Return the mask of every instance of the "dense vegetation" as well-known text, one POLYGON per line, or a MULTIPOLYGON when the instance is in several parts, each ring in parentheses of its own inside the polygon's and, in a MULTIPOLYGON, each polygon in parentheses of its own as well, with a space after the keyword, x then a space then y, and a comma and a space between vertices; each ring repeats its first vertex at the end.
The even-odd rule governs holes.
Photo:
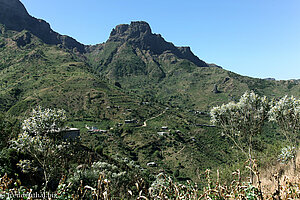
MULTIPOLYGON (((256 158, 257 154, 253 152, 255 139, 263 133, 261 129, 263 123, 268 120, 275 121, 286 131, 285 135, 288 139, 288 144, 295 148, 284 148, 279 157, 282 161, 286 162, 292 159, 295 173, 297 169, 295 151, 297 143, 293 142, 298 140, 294 135, 299 133, 300 99, 284 97, 276 102, 270 102, 264 97, 260 97, 251 91, 250 95, 246 92, 237 103, 230 102, 226 105, 216 107, 211 110, 211 121, 220 126, 227 137, 231 139, 241 152, 245 153, 249 166, 244 178, 239 170, 234 172, 232 182, 223 184, 218 169, 215 183, 211 178, 210 170, 205 170, 205 178, 200 178, 198 184, 188 181, 182 184, 173 180, 179 181, 179 171, 175 171, 174 178, 168 177, 164 171, 155 176, 134 161, 117 156, 110 157, 104 154, 102 150, 98 149, 94 152, 84 148, 81 141, 72 137, 65 137, 68 132, 65 128, 66 116, 64 110, 43 109, 39 106, 31 112, 30 117, 24 120, 19 135, 8 140, 5 146, 8 150, 2 150, 3 156, 1 166, 11 161, 10 154, 4 154, 10 151, 14 152, 14 160, 20 171, 16 171, 14 175, 16 182, 8 177, 7 172, 14 168, 2 169, 3 176, 0 183, 0 193, 9 199, 12 194, 34 195, 34 191, 48 191, 47 195, 54 195, 53 197, 61 199, 114 199, 118 198, 133 199, 155 199, 159 198, 170 199, 209 199, 213 198, 222 199, 247 199, 300 198, 299 185, 286 179, 282 184, 280 180, 282 175, 276 175, 277 185, 277 191, 263 191, 260 174, 256 158), (27 187, 23 187, 20 180, 31 180, 25 183, 27 187), (80 153, 85 153, 88 159, 82 160, 80 153), (294 141, 286 135, 293 135, 294 141), (246 181, 245 177, 249 177, 249 182, 246 181), (249 148, 249 154, 244 150, 249 148), (22 176, 15 176, 17 172, 22 176)), ((4 127, 11 127, 2 117, 2 123, 4 127)))
MULTIPOLYGON (((46 43, 28 30, 13 30, 0 23, 0 177, 0 192, 11 192, 48 191, 57 194, 63 199, 68 197, 81 198, 119 199, 148 198, 181 198, 184 194, 188 198, 238 198, 243 199, 250 195, 257 197, 263 192, 254 182, 248 186, 249 167, 253 170, 252 174, 254 181, 258 170, 262 170, 278 163, 277 158, 287 163, 292 159, 296 171, 296 147, 298 146, 299 116, 291 112, 299 108, 299 104, 292 104, 299 95, 299 80, 280 81, 259 79, 242 76, 213 65, 208 65, 194 56, 191 51, 187 57, 182 53, 184 48, 179 48, 167 42, 159 35, 146 33, 130 34, 130 30, 139 30, 139 26, 150 26, 144 23, 136 22, 128 26, 128 32, 120 38, 112 34, 108 41, 102 44, 87 46, 79 51, 66 43, 52 44, 46 43), (252 91, 269 101, 264 105, 260 104, 243 107, 244 111, 238 111, 240 96, 246 91, 252 91), (67 127, 80 129, 80 139, 65 141, 61 131, 67 127), (252 114, 264 111, 262 115, 256 115, 255 123, 247 121, 252 114), (226 123, 218 123, 217 116, 222 116, 231 126, 226 123), (217 126, 211 124, 211 113, 218 114, 213 121, 217 126), (287 97, 275 100, 286 95, 295 95, 296 97, 287 97), (232 176, 232 172, 236 172, 240 176, 232 176), (273 109, 272 115, 266 111, 273 109), (244 164, 247 158, 251 163, 244 164), (93 132, 92 126, 99 131, 93 132), (158 44, 148 39, 153 38, 158 44), (224 117, 220 113, 229 114, 224 117), (270 122, 267 115, 272 117, 270 122)), ((284 196, 289 189, 291 197, 298 194, 295 186, 290 181, 285 190, 277 191, 284 196)))

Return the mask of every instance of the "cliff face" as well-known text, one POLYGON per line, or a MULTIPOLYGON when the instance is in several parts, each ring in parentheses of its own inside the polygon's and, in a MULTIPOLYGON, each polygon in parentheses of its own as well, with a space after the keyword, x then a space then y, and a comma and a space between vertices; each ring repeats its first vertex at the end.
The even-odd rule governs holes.
MULTIPOLYGON (((5 25, 6 29, 18 31, 26 30, 41 39, 46 44, 58 45, 59 44, 68 49, 77 51, 81 53, 85 53, 85 46, 69 36, 63 36, 52 30, 49 24, 44 20, 35 18, 29 15, 23 4, 18 0, 0 0, 0 24, 5 25)), ((188 60, 200 67, 209 67, 206 63, 193 54, 189 47, 177 47, 170 42, 166 42, 160 34, 153 34, 149 25, 149 24, 143 21, 137 21, 130 24, 124 24, 116 26, 111 32, 110 36, 107 42, 117 42, 126 43, 141 50, 149 50, 152 54, 159 55, 165 52, 168 52, 173 54, 179 58, 188 60)))
POLYGON ((50 26, 45 20, 37 19, 29 15, 23 4, 18 0, 0 0, 0 23, 5 25, 6 29, 18 31, 27 30, 47 44, 52 44, 54 45, 61 44, 68 49, 72 49, 76 48, 76 50, 82 53, 84 52, 84 45, 78 42, 74 39, 68 36, 63 36, 52 30, 50 26))
POLYGON ((126 42, 131 45, 142 50, 150 50, 154 54, 159 55, 166 51, 167 51, 175 55, 179 58, 188 60, 200 67, 209 67, 206 63, 193 54, 189 47, 177 47, 173 44, 165 41, 163 37, 159 34, 153 34, 149 25, 149 24, 143 21, 138 21, 136 22, 131 22, 131 25, 126 24, 122 24, 115 27, 111 32, 108 42, 112 41, 113 42, 122 42, 122 43, 126 42))

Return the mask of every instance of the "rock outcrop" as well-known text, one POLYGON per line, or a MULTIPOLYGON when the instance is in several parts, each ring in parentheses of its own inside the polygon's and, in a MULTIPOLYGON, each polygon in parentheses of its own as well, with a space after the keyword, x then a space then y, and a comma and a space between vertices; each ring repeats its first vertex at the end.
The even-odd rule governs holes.
POLYGON ((217 83, 216 85, 215 83, 214 88, 212 92, 216 94, 221 93, 218 89, 217 83))
POLYGON ((131 22, 131 24, 122 24, 115 27, 111 32, 108 42, 122 42, 122 43, 126 42, 133 46, 142 50, 149 50, 154 54, 159 55, 167 51, 174 54, 179 58, 186 59, 192 62, 200 67, 209 67, 206 63, 198 58, 198 57, 194 55, 189 47, 177 47, 173 44, 165 41, 163 37, 159 34, 153 34, 150 27, 148 23, 143 21, 138 21, 134 22, 131 22))
POLYGON ((12 39, 17 43, 17 45, 20 47, 22 47, 30 43, 31 42, 31 38, 32 36, 29 32, 25 31, 27 32, 22 33, 12 39))
POLYGON ((50 25, 46 21, 39 19, 37 19, 29 15, 23 4, 18 0, 0 0, 0 24, 5 25, 6 29, 11 30, 20 31, 25 30, 29 31, 34 35, 41 39, 41 40, 47 44, 55 44, 53 45, 62 44, 66 48, 71 50, 75 49, 80 52, 84 52, 84 45, 78 42, 74 39, 68 36, 64 36, 59 34, 51 29, 50 25))

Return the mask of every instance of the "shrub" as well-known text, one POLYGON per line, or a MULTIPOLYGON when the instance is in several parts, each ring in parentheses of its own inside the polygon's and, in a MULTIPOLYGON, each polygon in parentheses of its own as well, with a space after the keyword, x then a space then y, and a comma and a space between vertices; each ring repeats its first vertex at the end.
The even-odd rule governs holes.
MULTIPOLYGON (((290 148, 288 149, 293 151, 289 151, 289 158, 292 158, 294 169, 295 171, 296 169, 296 158, 297 152, 296 150, 292 150, 292 148, 298 148, 299 143, 297 138, 300 132, 300 99, 295 98, 294 96, 288 97, 289 96, 284 96, 284 97, 272 103, 272 106, 269 112, 269 121, 272 121, 277 123, 281 129, 283 134, 284 134, 288 141, 291 146, 290 148)), ((282 149, 287 153, 288 153, 287 149, 282 149)))
POLYGON ((46 190, 48 186, 49 181, 53 180, 54 177, 59 175, 60 170, 62 165, 63 160, 61 157, 68 148, 69 144, 63 141, 59 135, 59 131, 61 131, 65 122, 66 117, 65 115, 65 111, 61 110, 49 109, 43 109, 39 107, 33 110, 30 117, 23 122, 22 126, 23 132, 19 134, 17 138, 11 141, 11 147, 15 149, 20 152, 24 153, 28 155, 28 159, 20 160, 18 165, 22 170, 23 173, 27 173, 34 172, 40 169, 43 171, 44 185, 44 190, 46 190))
POLYGON ((247 156, 249 160, 253 159, 252 153, 253 137, 260 133, 263 125, 266 120, 269 109, 269 104, 268 100, 265 96, 261 97, 253 92, 247 92, 242 95, 238 103, 232 102, 228 103, 221 106, 217 106, 212 108, 210 113, 211 117, 211 122, 216 125, 222 128, 224 134, 231 139, 238 148, 247 156))

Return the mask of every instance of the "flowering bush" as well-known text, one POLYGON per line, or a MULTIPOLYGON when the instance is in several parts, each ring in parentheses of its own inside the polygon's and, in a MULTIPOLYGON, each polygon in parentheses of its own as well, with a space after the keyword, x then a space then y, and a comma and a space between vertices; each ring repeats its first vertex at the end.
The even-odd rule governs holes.
POLYGON ((300 99, 297 99, 293 96, 290 97, 286 96, 282 98, 275 102, 273 102, 273 104, 269 112, 269 120, 275 122, 284 130, 287 135, 288 139, 295 139, 296 135, 300 130, 300 99))
POLYGON ((246 92, 240 98, 239 102, 231 102, 227 104, 220 106, 213 107, 210 112, 211 118, 211 122, 216 125, 223 129, 223 134, 227 135, 235 144, 240 150, 246 154, 246 148, 249 148, 249 157, 251 157, 251 149, 252 137, 260 132, 262 126, 266 119, 269 108, 269 104, 268 100, 265 96, 261 97, 253 92, 246 92), (244 142, 241 141, 246 141, 246 145, 244 142))
POLYGON ((64 110, 58 109, 50 109, 48 108, 43 110, 40 106, 35 109, 33 109, 30 117, 24 121, 22 125, 22 129, 26 132, 30 134, 39 135, 47 135, 59 132, 62 128, 63 127, 65 122, 66 122, 66 114, 64 110))
MULTIPOLYGON (((156 180, 152 183, 150 188, 149 189, 149 193, 150 199, 198 199, 199 195, 197 184, 192 183, 188 180, 187 184, 181 184, 174 181, 169 177, 162 173, 161 173, 156 176, 156 180)), ((143 199, 141 197, 141 196, 139 198, 143 199)))
MULTIPOLYGON (((211 117, 211 122, 223 129, 223 134, 230 138, 239 149, 243 152, 250 162, 249 163, 250 168, 252 168, 253 161, 252 154, 252 141, 254 136, 260 133, 262 126, 266 120, 269 108, 269 102, 265 95, 263 98, 259 96, 253 92, 245 92, 237 103, 233 102, 212 108, 210 113, 211 117)), ((253 174, 250 169, 251 177, 252 182, 253 180, 253 174)))
POLYGON ((292 146, 288 146, 283 148, 282 147, 281 152, 278 157, 278 161, 280 161, 282 163, 286 163, 295 157, 296 152, 296 148, 292 146))
POLYGON ((101 162, 100 161, 93 163, 93 165, 91 167, 94 172, 99 176, 100 173, 105 175, 110 178, 115 178, 123 176, 126 174, 126 171, 120 172, 118 172, 119 170, 117 166, 104 162, 101 162))
POLYGON ((22 126, 23 132, 19 134, 17 138, 11 141, 11 147, 22 153, 29 155, 33 160, 23 160, 19 161, 18 165, 24 173, 29 172, 36 171, 38 168, 42 170, 44 175, 44 189, 46 189, 49 181, 58 173, 61 165, 62 159, 61 159, 63 152, 70 144, 58 139, 61 137, 55 137, 63 127, 66 119, 65 110, 45 109, 44 110, 40 107, 36 108, 38 109, 33 109, 30 117, 23 122, 22 126))
POLYGON ((247 92, 242 95, 238 103, 232 102, 227 103, 229 104, 224 104, 221 106, 217 106, 212 108, 210 113, 211 117, 211 123, 218 125, 227 130, 232 130, 240 132, 241 128, 242 130, 250 128, 249 133, 257 131, 257 130, 265 119, 266 119, 269 106, 268 100, 266 96, 260 97, 253 92, 247 92), (255 126, 258 125, 259 127, 255 126))
POLYGON ((296 159, 298 144, 299 143, 297 137, 299 135, 300 131, 300 99, 295 98, 294 96, 288 97, 289 96, 285 96, 283 97, 277 101, 273 102, 272 106, 269 112, 269 121, 271 121, 276 122, 283 131, 282 133, 285 135, 288 141, 293 147, 288 147, 284 148, 279 156, 280 160, 286 163, 287 159, 292 159, 295 171, 296 169, 296 159))
POLYGON ((74 189, 75 188, 79 186, 82 183, 91 187, 96 187, 97 183, 97 180, 101 174, 111 180, 113 180, 116 182, 126 176, 126 171, 123 171, 115 165, 105 162, 97 161, 99 162, 94 162, 90 167, 77 169, 74 172, 68 179, 67 182, 72 183, 74 189))

